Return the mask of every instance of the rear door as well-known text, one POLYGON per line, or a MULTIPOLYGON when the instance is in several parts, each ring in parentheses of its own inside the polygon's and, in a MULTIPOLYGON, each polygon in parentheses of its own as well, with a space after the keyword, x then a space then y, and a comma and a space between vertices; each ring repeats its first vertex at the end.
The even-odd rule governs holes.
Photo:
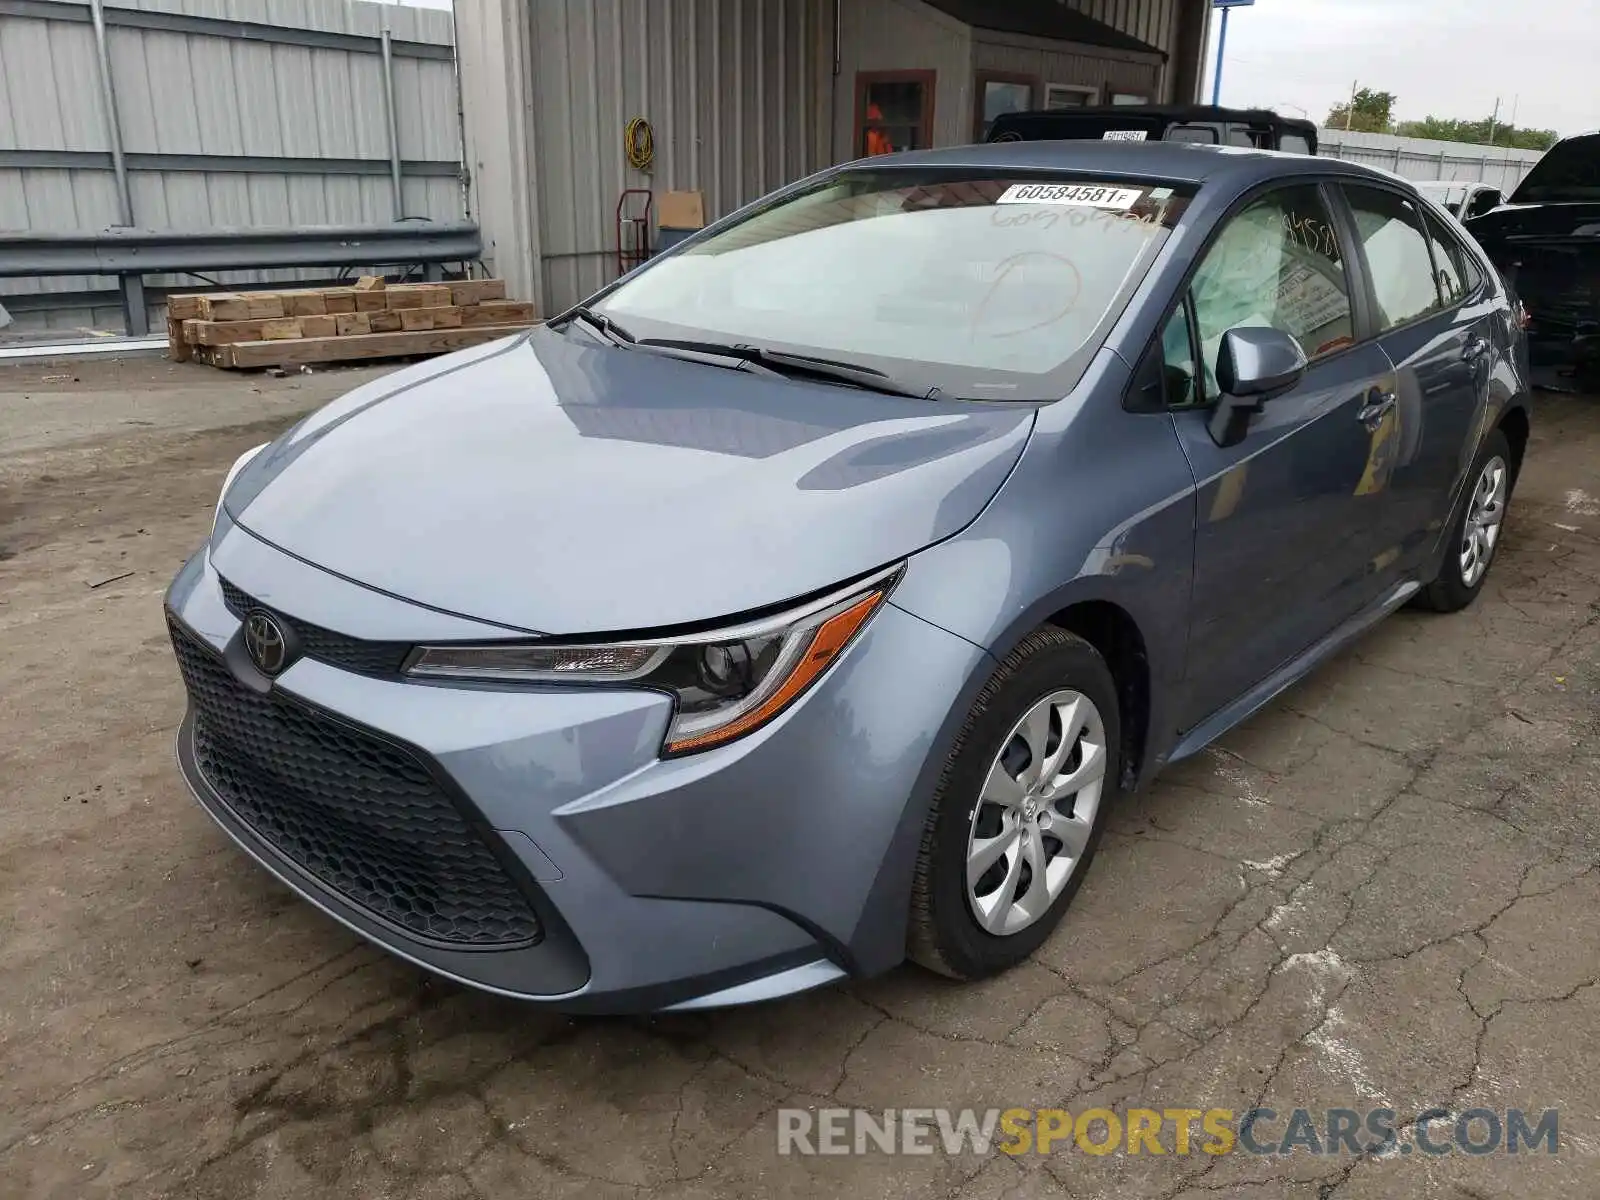
POLYGON ((1168 321, 1163 343, 1174 425, 1197 481, 1197 520, 1184 728, 1191 728, 1238 697, 1373 599, 1371 506, 1387 501, 1360 495, 1369 442, 1359 414, 1392 385, 1390 363, 1375 342, 1357 339, 1365 309, 1348 268, 1348 249, 1332 216, 1327 193, 1313 182, 1265 191, 1227 220, 1201 258, 1180 306, 1168 321), (1238 445, 1218 446, 1207 425, 1218 390, 1214 369, 1222 334, 1235 327, 1264 325, 1282 329, 1299 340, 1311 364, 1298 388, 1269 402, 1238 445))
POLYGON ((1362 485, 1365 495, 1389 495, 1381 552, 1389 579, 1414 574, 1425 562, 1448 520, 1457 479, 1471 465, 1461 459, 1472 452, 1474 422, 1485 404, 1494 348, 1494 302, 1453 233, 1436 217, 1401 192, 1378 185, 1343 184, 1341 190, 1348 203, 1370 289, 1369 298, 1378 340, 1395 372, 1394 404, 1373 429, 1370 462, 1362 485))

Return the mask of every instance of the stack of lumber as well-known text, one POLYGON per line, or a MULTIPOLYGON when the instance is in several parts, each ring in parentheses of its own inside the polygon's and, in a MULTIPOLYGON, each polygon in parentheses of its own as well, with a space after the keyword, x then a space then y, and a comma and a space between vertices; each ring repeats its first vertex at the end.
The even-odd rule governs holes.
POLYGON ((168 297, 169 357, 176 361, 194 360, 225 368, 261 368, 439 354, 508 336, 538 321, 533 304, 507 300, 503 279, 469 280, 432 284, 386 284, 381 278, 364 277, 356 285, 302 290, 174 295, 168 297))

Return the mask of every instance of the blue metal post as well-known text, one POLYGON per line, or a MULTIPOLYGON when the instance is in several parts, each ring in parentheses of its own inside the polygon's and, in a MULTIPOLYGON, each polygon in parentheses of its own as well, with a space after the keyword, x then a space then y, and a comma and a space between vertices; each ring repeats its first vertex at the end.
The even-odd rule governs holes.
POLYGON ((1222 7, 1222 16, 1213 86, 1212 105, 1220 105, 1220 89, 1229 18, 1232 5, 1222 7))

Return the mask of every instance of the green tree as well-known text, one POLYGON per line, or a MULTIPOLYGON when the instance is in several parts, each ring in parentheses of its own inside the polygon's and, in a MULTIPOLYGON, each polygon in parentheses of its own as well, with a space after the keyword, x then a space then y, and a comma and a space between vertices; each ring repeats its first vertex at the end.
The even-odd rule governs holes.
POLYGON ((1401 122, 1395 131, 1403 136, 1484 145, 1491 145, 1491 131, 1494 145, 1520 149, 1547 150, 1559 137, 1554 130, 1519 128, 1496 122, 1490 116, 1474 121, 1430 117, 1421 120, 1401 122))
POLYGON ((1325 127, 1339 129, 1349 128, 1357 131, 1382 133, 1391 132, 1392 114, 1398 98, 1394 93, 1362 88, 1355 93, 1352 103, 1337 105, 1330 110, 1325 127))

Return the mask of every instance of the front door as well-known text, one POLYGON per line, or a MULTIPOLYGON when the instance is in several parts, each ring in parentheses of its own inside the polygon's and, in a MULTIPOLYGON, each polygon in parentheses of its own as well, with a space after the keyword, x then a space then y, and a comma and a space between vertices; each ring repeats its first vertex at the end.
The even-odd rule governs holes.
POLYGON ((1170 378, 1180 379, 1187 355, 1194 391, 1172 411, 1175 429, 1197 479, 1196 536, 1184 727, 1190 728, 1237 698, 1376 597, 1370 510, 1388 498, 1364 497, 1360 490, 1370 462, 1370 410, 1394 387, 1390 363, 1375 341, 1359 341, 1346 252, 1321 187, 1305 184, 1270 191, 1233 216, 1208 249, 1164 338, 1170 378), (1214 369, 1223 333, 1240 326, 1271 326, 1298 339, 1311 365, 1298 388, 1269 402, 1239 444, 1219 447, 1208 426, 1217 390, 1214 369))

